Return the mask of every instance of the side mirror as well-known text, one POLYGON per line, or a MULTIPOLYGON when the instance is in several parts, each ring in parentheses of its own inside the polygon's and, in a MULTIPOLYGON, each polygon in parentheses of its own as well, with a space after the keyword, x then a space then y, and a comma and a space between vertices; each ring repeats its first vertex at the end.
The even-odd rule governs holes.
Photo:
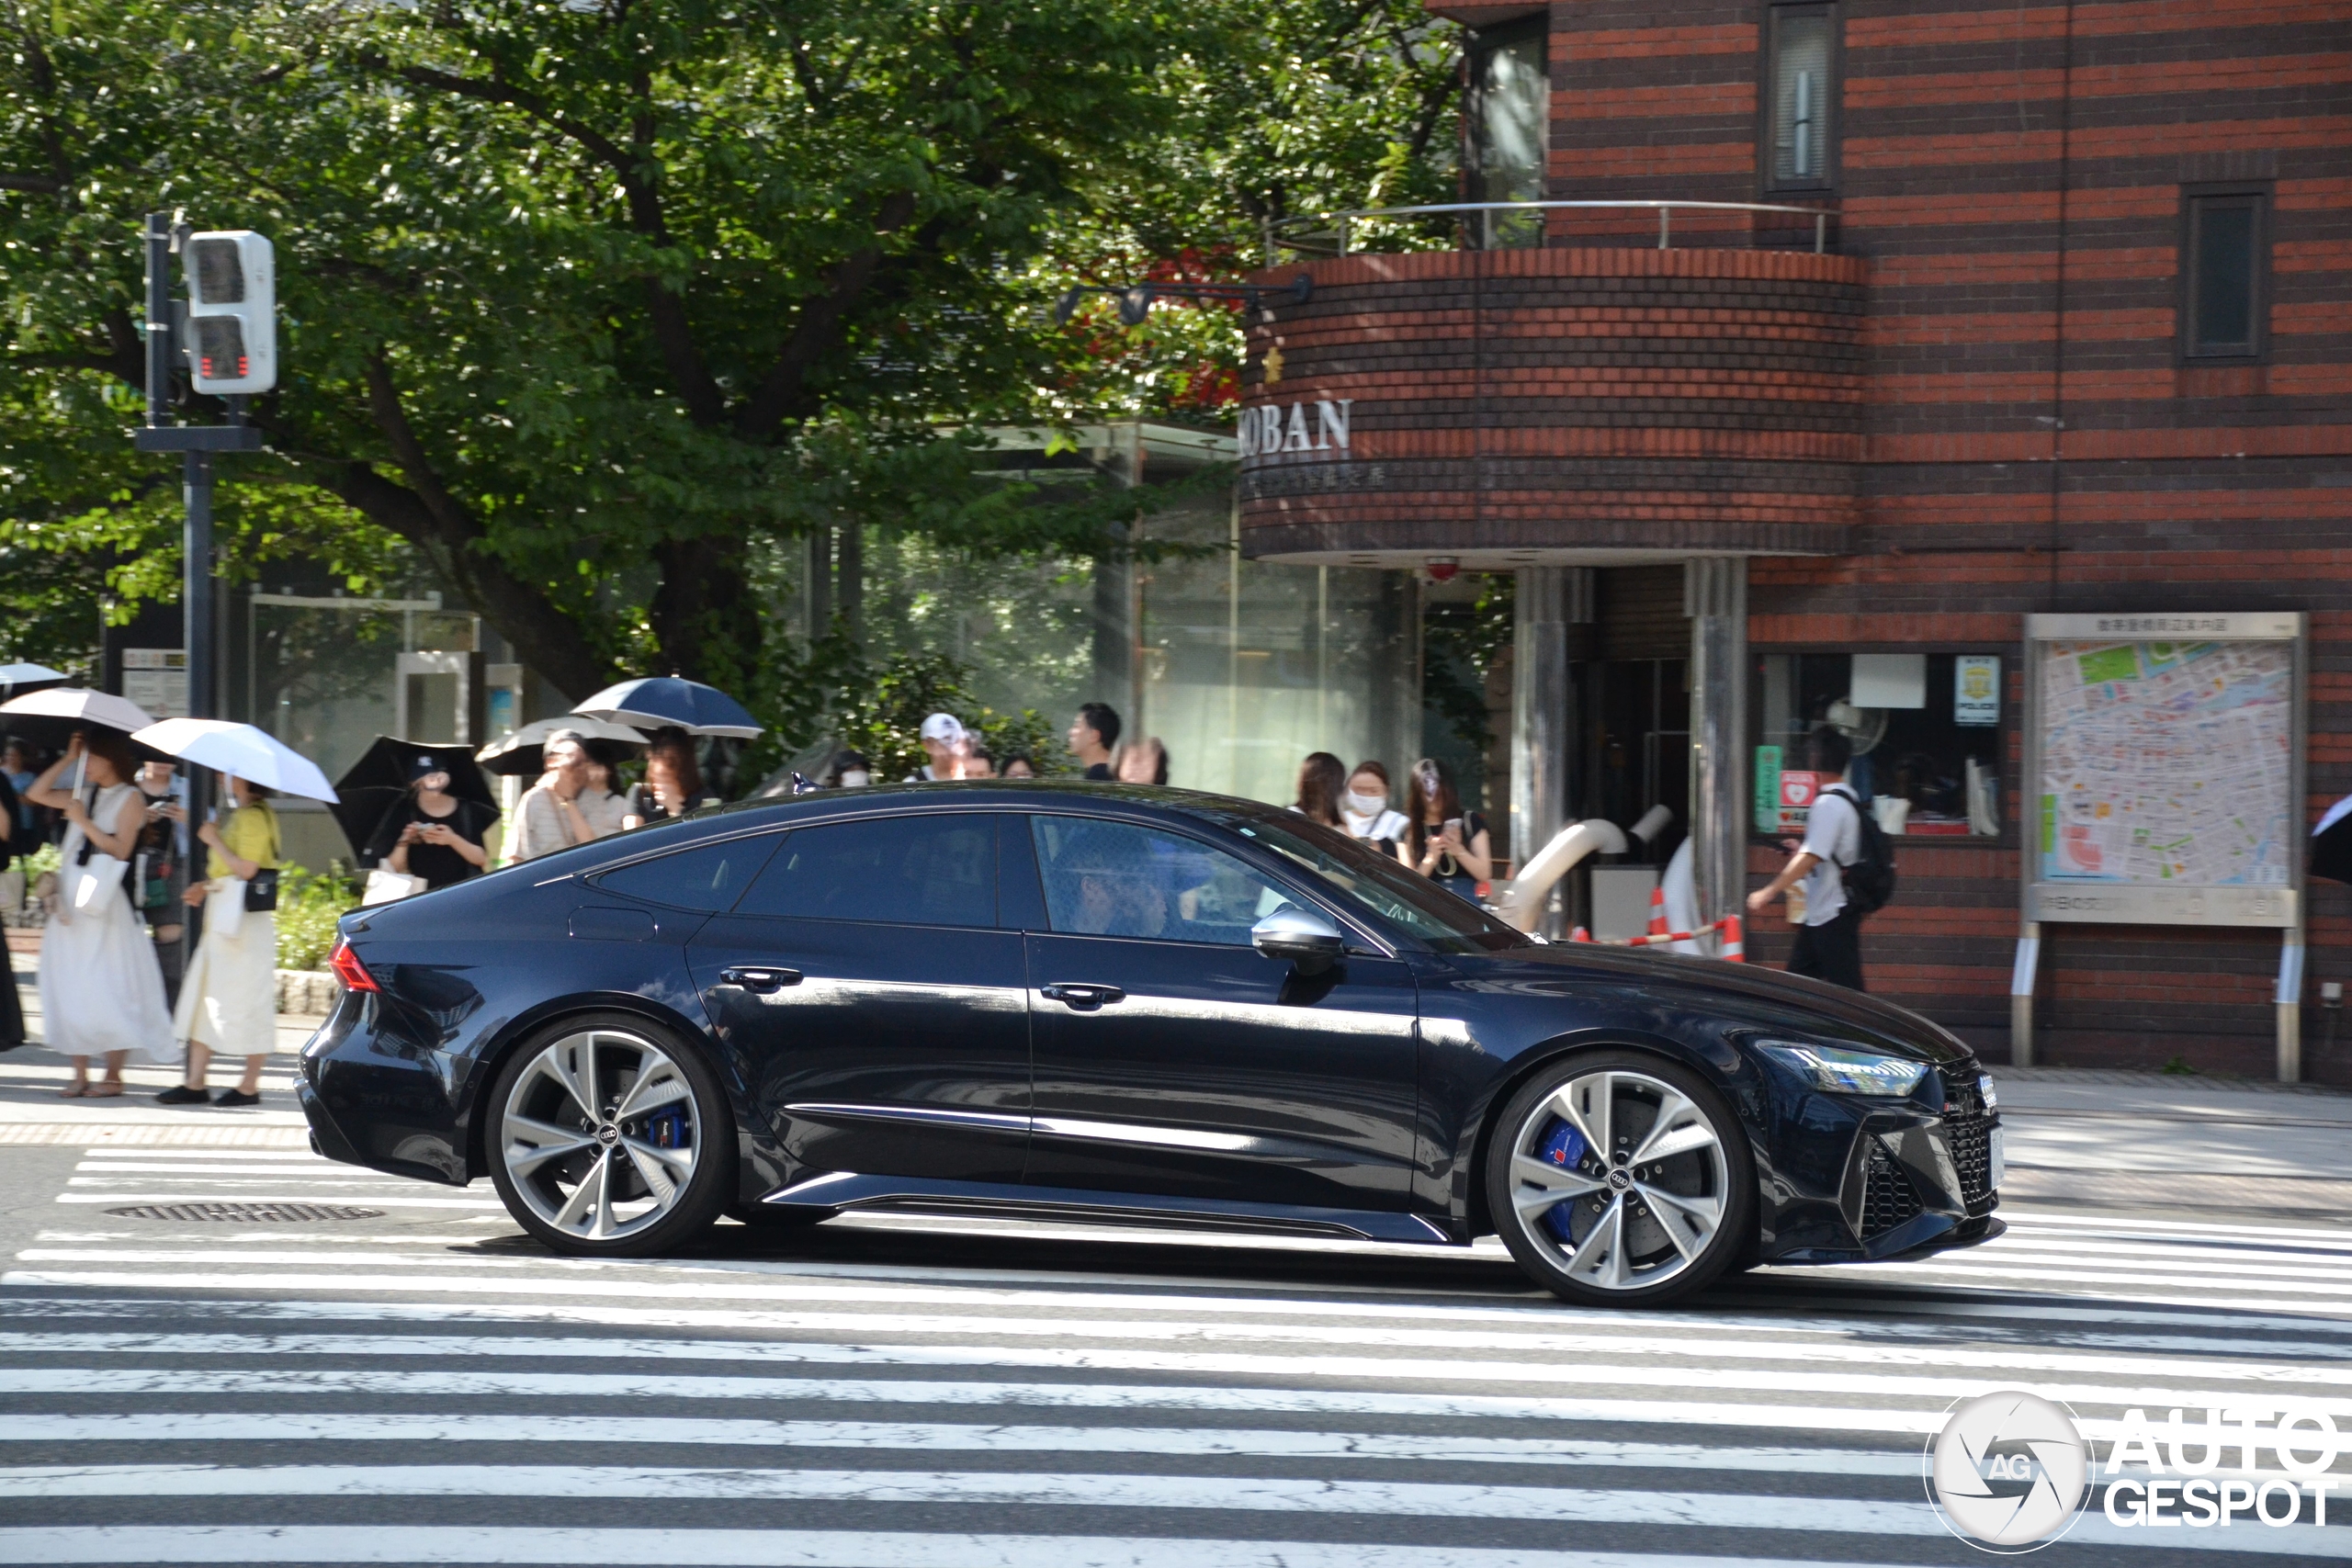
POLYGON ((1317 911, 1289 904, 1260 919, 1251 930, 1252 945, 1269 958, 1296 963, 1301 973, 1314 975, 1329 967, 1342 957, 1345 948, 1345 936, 1328 918, 1317 911))

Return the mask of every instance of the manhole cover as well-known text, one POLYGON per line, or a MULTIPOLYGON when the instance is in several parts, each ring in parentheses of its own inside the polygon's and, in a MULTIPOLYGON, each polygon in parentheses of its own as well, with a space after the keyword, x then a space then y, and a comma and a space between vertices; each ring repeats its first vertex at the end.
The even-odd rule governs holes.
POLYGON ((172 1204, 146 1204, 106 1210, 111 1216, 183 1222, 216 1222, 258 1224, 363 1220, 382 1217, 382 1212, 360 1207, 295 1202, 260 1203, 220 1202, 195 1202, 172 1204))

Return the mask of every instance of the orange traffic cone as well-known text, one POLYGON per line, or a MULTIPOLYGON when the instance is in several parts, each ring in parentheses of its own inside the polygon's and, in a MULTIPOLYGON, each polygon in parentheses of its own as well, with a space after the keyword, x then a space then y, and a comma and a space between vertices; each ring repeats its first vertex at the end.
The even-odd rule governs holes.
POLYGON ((1579 924, 1573 929, 1570 938, 1570 942, 1589 943, 1592 939, 1587 928, 1579 924))
POLYGON ((1670 935, 1668 923, 1662 885, 1653 887, 1647 930, 1647 934, 1654 937, 1670 935))
POLYGON ((1744 962, 1744 931, 1740 918, 1735 914, 1726 917, 1724 925, 1720 956, 1727 962, 1744 962))

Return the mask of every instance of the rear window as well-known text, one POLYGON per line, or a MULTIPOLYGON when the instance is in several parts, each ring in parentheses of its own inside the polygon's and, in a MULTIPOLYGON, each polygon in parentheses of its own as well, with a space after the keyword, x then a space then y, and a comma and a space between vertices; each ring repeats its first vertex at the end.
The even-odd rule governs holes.
POLYGON ((763 834, 753 837, 720 840, 625 865, 594 879, 597 886, 627 896, 672 907, 717 914, 731 908, 782 840, 779 834, 763 834))

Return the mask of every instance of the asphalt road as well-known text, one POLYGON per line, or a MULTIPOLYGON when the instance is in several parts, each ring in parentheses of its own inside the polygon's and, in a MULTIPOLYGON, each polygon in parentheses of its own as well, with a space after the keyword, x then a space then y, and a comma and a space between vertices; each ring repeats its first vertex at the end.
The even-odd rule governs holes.
MULTIPOLYGON (((19 1075, 0 1135, 0 1562, 827 1563, 884 1568, 1692 1568, 1710 1562, 1982 1563, 1924 1502, 1922 1446, 1960 1396, 2022 1386, 2064 1401, 2101 1437, 2117 1417, 2317 1395, 2352 1433, 2352 1226, 2181 1204, 2012 1201, 2010 1236, 1968 1254, 1865 1270, 1760 1270, 1670 1313, 1584 1312, 1532 1292, 1500 1256, 876 1217, 783 1236, 726 1224, 690 1259, 594 1264, 550 1258, 508 1223, 485 1183, 459 1192, 316 1161, 284 1112, 172 1115, 132 1104, 59 1110, 19 1075), (208 1223, 114 1211, 215 1201, 306 1202, 346 1213, 294 1224, 208 1223)), ((2052 1565, 2352 1556, 2352 1528, 2298 1524, 2154 1531, 2113 1527, 2097 1507, 2036 1561, 2052 1565)), ((2352 1102, 2274 1097, 2204 1117, 2199 1138, 2279 1117, 2298 1137, 2352 1116, 2352 1102)), ((2021 1144, 2079 1153, 2110 1094, 2018 1119, 2021 1144)), ((2118 1160, 2166 1142, 2162 1122, 2117 1131, 2118 1160)))

